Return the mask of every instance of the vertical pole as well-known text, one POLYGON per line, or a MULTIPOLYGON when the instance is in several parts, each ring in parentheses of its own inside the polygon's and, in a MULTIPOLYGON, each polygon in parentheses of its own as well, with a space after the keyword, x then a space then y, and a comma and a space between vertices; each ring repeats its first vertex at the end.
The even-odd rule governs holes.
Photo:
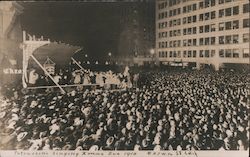
POLYGON ((39 62, 33 55, 34 54, 31 54, 31 58, 38 64, 41 69, 42 67, 42 69, 45 73, 46 74, 49 76, 51 80, 55 83, 58 88, 59 86, 59 88, 62 92, 64 95, 66 92, 64 90, 54 79, 47 71, 45 68, 44 70, 44 68, 39 62))

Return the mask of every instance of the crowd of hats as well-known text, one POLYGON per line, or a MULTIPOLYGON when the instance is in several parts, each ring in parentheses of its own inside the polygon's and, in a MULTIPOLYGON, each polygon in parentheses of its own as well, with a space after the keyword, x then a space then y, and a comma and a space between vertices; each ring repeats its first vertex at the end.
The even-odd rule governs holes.
POLYGON ((13 91, 13 96, 11 98, 1 97, 0 120, 0 136, 1 140, 0 145, 1 149, 34 150, 194 150, 205 150, 209 149, 216 150, 248 150, 249 136, 247 94, 246 84, 250 81, 250 77, 247 73, 202 71, 180 72, 175 71, 173 72, 149 72, 140 74, 140 87, 136 89, 129 89, 121 91, 101 90, 74 90, 70 93, 64 94, 48 91, 44 94, 40 94, 35 92, 23 95, 18 91, 13 91))

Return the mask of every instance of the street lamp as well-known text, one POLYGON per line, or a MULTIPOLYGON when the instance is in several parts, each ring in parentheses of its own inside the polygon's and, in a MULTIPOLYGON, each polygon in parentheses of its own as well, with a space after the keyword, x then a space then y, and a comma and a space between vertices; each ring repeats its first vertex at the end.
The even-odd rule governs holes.
POLYGON ((155 51, 152 47, 152 49, 150 49, 151 59, 152 57, 152 64, 154 61, 154 57, 155 51))
POLYGON ((111 59, 112 53, 110 52, 108 53, 109 59, 108 63, 109 61, 111 65, 111 59))

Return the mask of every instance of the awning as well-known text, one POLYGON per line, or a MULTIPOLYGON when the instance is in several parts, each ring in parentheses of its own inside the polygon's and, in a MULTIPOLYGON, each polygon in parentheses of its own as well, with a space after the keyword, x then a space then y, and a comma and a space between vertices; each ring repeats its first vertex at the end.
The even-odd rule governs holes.
MULTIPOLYGON (((67 44, 54 42, 50 42, 52 43, 43 46, 34 51, 33 55, 35 56, 38 61, 42 64, 45 62, 48 57, 54 62, 58 65, 63 66, 68 65, 70 61, 72 56, 76 53, 76 51, 80 49, 80 47, 78 46, 72 46, 67 44)), ((29 65, 33 66, 37 66, 37 64, 31 59, 29 59, 29 65)))

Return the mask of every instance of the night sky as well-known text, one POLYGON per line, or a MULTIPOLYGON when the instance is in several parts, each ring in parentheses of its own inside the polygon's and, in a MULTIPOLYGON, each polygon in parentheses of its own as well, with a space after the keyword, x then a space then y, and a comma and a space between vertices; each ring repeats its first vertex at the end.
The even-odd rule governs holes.
POLYGON ((107 56, 108 52, 112 52, 112 56, 116 54, 118 47, 119 37, 122 30, 121 21, 121 15, 120 11, 126 4, 126 7, 131 7, 134 3, 116 3, 78 2, 24 2, 23 5, 25 9, 21 17, 22 28, 31 34, 35 34, 37 37, 42 35, 46 38, 50 38, 52 42, 53 41, 61 41, 72 45, 79 46, 83 47, 83 53, 87 53, 90 57, 97 57, 102 58, 107 56))

